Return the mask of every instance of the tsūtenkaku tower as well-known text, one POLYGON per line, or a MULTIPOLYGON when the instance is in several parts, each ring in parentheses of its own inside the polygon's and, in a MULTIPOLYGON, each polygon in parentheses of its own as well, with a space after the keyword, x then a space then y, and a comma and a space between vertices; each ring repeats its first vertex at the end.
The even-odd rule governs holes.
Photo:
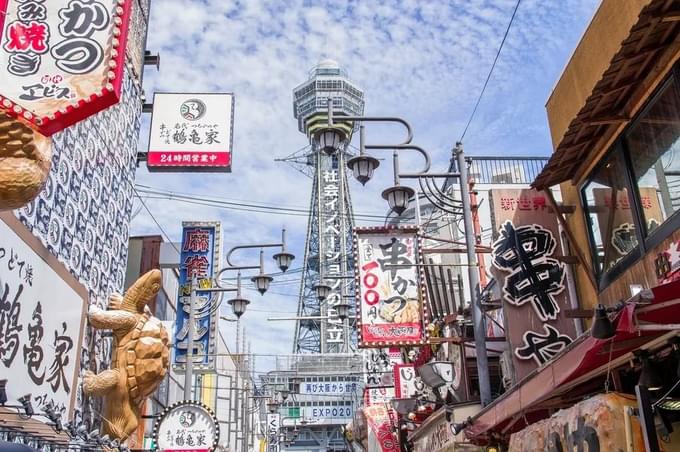
POLYGON ((334 60, 322 60, 310 73, 308 80, 294 89, 294 115, 298 122, 298 129, 308 137, 311 147, 304 160, 313 177, 313 186, 298 310, 298 316, 306 319, 297 320, 294 343, 294 353, 347 353, 355 350, 356 342, 353 306, 348 319, 342 320, 338 314, 349 301, 354 306, 354 274, 352 256, 352 243, 353 213, 346 173, 346 160, 349 144, 356 126, 349 122, 342 122, 342 116, 362 116, 364 108, 364 93, 350 81, 346 72, 334 60), (328 127, 328 101, 332 101, 334 121, 333 128, 328 127))

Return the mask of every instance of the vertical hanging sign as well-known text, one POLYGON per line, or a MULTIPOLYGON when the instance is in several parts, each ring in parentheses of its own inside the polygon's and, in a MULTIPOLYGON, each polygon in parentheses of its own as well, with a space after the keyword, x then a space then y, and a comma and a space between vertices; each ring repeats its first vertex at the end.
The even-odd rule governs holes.
POLYGON ((506 337, 513 355, 515 382, 551 359, 572 342, 576 335, 574 322, 566 317, 563 311, 570 306, 567 288, 566 265, 558 259, 562 254, 559 231, 556 215, 548 209, 544 194, 531 189, 491 189, 490 194, 492 209, 492 223, 495 234, 495 241, 492 246, 492 273, 500 287, 506 321, 506 337))
POLYGON ((180 254, 180 266, 179 289, 175 327, 174 354, 174 368, 179 371, 183 370, 186 359, 188 344, 189 312, 191 289, 191 275, 195 272, 198 282, 197 300, 195 304, 195 332, 193 340, 194 354, 194 371, 210 372, 215 370, 215 334, 218 314, 214 306, 215 293, 201 292, 200 289, 207 289, 213 287, 214 276, 220 265, 221 242, 220 237, 220 231, 221 227, 219 222, 183 222, 183 230, 180 254))
POLYGON ((132 0, 0 0, 0 109, 23 120, 44 135, 49 136, 114 104, 120 100, 132 0))
POLYGON ((357 297, 359 336, 359 346, 365 348, 392 345, 424 345, 429 335, 425 327, 428 320, 423 270, 418 266, 422 261, 421 246, 417 228, 354 228, 354 251, 357 297))

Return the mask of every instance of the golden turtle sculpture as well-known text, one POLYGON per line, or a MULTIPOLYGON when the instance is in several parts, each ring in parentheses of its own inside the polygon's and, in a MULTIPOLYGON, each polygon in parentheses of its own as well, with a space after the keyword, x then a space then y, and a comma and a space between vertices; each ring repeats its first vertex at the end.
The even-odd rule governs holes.
POLYGON ((166 375, 169 363, 168 334, 160 320, 152 316, 147 304, 154 298, 161 288, 161 271, 153 269, 139 278, 127 291, 124 296, 117 294, 110 295, 109 309, 105 311, 95 306, 91 308, 88 316, 91 326, 97 329, 109 329, 113 331, 114 341, 110 368, 97 374, 87 371, 83 378, 83 391, 89 395, 105 397, 105 405, 103 417, 103 432, 124 442, 135 431, 140 421, 142 404, 146 398, 156 390, 166 375))
POLYGON ((14 209, 24 206, 34 199, 42 190, 48 178, 51 163, 52 147, 52 140, 35 131, 22 122, 0 111, 0 211, 14 209))

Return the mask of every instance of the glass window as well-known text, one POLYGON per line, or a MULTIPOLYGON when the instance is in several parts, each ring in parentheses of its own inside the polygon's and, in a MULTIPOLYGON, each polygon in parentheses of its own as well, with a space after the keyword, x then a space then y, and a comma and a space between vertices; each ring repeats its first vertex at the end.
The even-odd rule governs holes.
POLYGON ((640 203, 648 234, 655 229, 680 208, 680 101, 675 79, 670 79, 662 88, 653 105, 637 119, 625 137, 640 197, 640 203))
POLYGON ((635 249, 638 245, 632 208, 632 202, 627 189, 625 161, 619 147, 615 149, 592 174, 583 189, 584 203, 586 207, 592 242, 595 248, 594 252, 595 266, 598 273, 607 272, 626 255, 635 249))

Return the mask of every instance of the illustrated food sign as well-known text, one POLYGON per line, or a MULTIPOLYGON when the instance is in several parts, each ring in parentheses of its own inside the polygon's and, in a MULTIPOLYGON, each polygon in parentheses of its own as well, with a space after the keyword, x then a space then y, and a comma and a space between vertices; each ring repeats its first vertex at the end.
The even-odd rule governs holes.
POLYGON ((120 101, 125 62, 125 54, 132 0, 0 0, 0 109, 21 118, 45 136, 49 136, 120 101))
POLYGON ((638 407, 635 397, 613 393, 597 395, 564 410, 560 410, 550 418, 535 423, 510 436, 509 452, 548 450, 586 450, 595 452, 631 450, 645 450, 640 423, 637 416, 631 416, 630 421, 632 425, 630 445, 626 438, 624 408, 629 407, 634 408, 638 407))
POLYGON ((173 452, 203 452, 214 451, 218 444, 220 433, 218 420, 212 410, 207 406, 199 402, 191 401, 181 401, 165 409, 154 426, 153 436, 155 440, 158 451, 173 452))
POLYGON ((423 271, 416 265, 422 262, 420 254, 420 244, 416 228, 357 228, 354 232, 354 246, 357 292, 359 335, 359 347, 383 347, 387 345, 421 345, 425 343, 428 336, 423 324, 427 321, 423 271))
POLYGON ((180 267, 178 305, 175 327, 175 341, 174 366, 178 371, 184 368, 188 346, 189 311, 191 290, 191 277, 195 272, 198 282, 197 299, 195 305, 195 316, 196 322, 194 330, 193 348, 194 356, 194 368, 199 371, 214 371, 215 365, 215 335, 217 319, 217 309, 212 309, 214 305, 213 298, 217 295, 207 292, 201 292, 200 288, 207 289, 212 287, 215 273, 220 265, 219 259, 221 247, 220 234, 221 227, 219 222, 183 222, 183 231, 180 258, 180 267))
POLYGON ((80 354, 87 302, 87 292, 29 231, 9 213, 0 214, 0 379, 10 377, 6 388, 9 405, 19 405, 18 398, 31 393, 33 407, 37 413, 50 404, 67 419, 71 419, 76 398, 80 354))
POLYGON ((566 285, 566 265, 556 258, 562 255, 556 214, 548 210, 544 193, 528 189, 491 189, 490 193, 495 241, 492 246, 492 273, 501 287, 506 327, 506 336, 513 352, 515 376, 515 382, 551 359, 572 342, 576 335, 574 322, 564 315, 563 310, 570 306, 566 285))
POLYGON ((190 94, 156 93, 154 97, 149 149, 147 157, 147 165, 150 171, 222 172, 230 172, 232 160, 234 94, 190 94))

